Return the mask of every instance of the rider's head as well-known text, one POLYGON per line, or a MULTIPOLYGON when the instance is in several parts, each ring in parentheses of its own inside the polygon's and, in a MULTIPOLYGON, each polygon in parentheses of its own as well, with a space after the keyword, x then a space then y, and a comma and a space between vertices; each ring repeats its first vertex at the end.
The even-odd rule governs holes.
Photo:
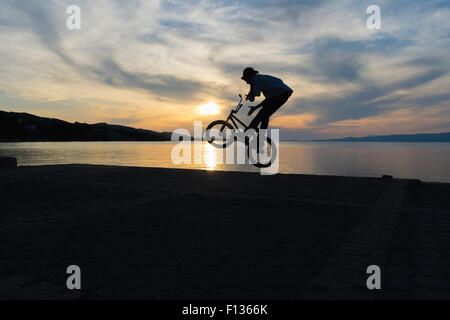
POLYGON ((250 83, 250 82, 255 75, 259 73, 259 72, 254 70, 253 68, 249 67, 245 69, 244 69, 242 78, 240 78, 248 83, 250 83))

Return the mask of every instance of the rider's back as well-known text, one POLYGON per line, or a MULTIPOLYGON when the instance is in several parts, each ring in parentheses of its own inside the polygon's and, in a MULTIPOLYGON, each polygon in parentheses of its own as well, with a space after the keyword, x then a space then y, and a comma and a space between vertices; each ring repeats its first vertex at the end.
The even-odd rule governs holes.
POLYGON ((261 74, 258 74, 253 77, 252 82, 253 88, 253 92, 255 96, 260 96, 261 91, 266 98, 273 98, 281 95, 287 92, 293 92, 293 90, 288 86, 280 79, 273 76, 261 74))

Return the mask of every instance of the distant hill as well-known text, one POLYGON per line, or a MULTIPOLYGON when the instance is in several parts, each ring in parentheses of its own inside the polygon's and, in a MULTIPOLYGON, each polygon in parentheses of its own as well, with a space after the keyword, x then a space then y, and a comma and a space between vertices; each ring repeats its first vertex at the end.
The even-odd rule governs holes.
POLYGON ((330 142, 340 142, 338 141, 347 142, 450 142, 450 132, 444 132, 446 133, 424 134, 398 135, 389 135, 371 136, 356 138, 358 137, 348 137, 339 139, 319 140, 315 140, 313 141, 330 142))
POLYGON ((158 132, 117 125, 112 125, 104 123, 93 124, 77 123, 79 122, 71 123, 56 119, 39 117, 28 113, 17 113, 0 111, 0 141, 167 141, 171 140, 171 133, 165 132, 158 132))

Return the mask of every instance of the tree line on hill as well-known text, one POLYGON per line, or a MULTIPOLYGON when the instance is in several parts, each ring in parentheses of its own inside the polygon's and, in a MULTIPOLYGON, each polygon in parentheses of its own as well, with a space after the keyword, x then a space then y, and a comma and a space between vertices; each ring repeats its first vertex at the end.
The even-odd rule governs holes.
POLYGON ((76 122, 72 123, 56 119, 40 117, 31 114, 0 111, 0 141, 22 142, 23 141, 102 141, 171 141, 171 133, 167 132, 158 132, 117 125, 112 125, 104 123, 88 124, 76 122))

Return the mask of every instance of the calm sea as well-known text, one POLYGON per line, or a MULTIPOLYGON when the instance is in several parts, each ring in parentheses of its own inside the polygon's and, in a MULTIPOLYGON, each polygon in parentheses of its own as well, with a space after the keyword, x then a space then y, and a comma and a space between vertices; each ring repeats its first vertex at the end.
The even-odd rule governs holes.
MULTIPOLYGON (((450 182, 450 143, 416 143, 354 142, 280 142, 280 160, 279 173, 286 173, 378 177, 386 174, 393 175, 394 177, 419 179, 425 181, 450 182)), ((207 144, 201 145, 202 162, 198 164, 175 165, 171 159, 171 152, 176 143, 167 142, 65 142, 63 143, 0 143, 0 156, 12 156, 17 158, 20 165, 76 164, 92 164, 197 169, 212 170, 257 171, 252 165, 230 165, 222 164, 223 152, 207 144)))

